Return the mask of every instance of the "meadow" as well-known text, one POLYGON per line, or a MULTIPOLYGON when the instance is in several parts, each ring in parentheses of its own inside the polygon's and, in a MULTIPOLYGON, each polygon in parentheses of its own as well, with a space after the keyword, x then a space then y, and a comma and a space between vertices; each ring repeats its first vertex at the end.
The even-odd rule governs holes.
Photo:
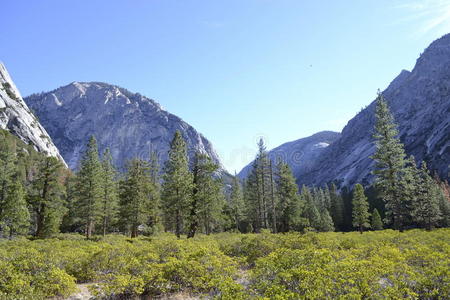
POLYGON ((440 229, 429 231, 415 229, 402 232, 388 230, 359 233, 311 232, 303 234, 297 233, 273 234, 266 232, 255 234, 224 233, 209 235, 200 235, 190 239, 178 239, 169 233, 132 239, 119 235, 111 235, 86 240, 83 236, 74 234, 61 234, 52 239, 32 240, 24 238, 0 241, 0 299, 46 299, 54 297, 62 299, 76 292, 77 284, 88 283, 92 294, 99 298, 120 299, 169 297, 180 292, 201 299, 386 299, 447 299, 450 294, 450 229, 440 229))

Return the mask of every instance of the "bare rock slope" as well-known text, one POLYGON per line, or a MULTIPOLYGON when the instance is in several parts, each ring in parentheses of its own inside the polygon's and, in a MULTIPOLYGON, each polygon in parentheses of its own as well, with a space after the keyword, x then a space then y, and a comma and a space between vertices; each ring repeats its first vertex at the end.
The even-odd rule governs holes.
POLYGON ((57 157, 64 161, 60 155, 57 148, 44 128, 30 110, 29 108, 22 98, 20 93, 11 78, 4 65, 0 62, 0 128, 7 130, 24 142, 31 145, 39 152, 47 154, 47 155, 57 157))
POLYGON ((94 135, 98 142, 100 153, 108 146, 111 150, 114 162, 118 168, 123 168, 127 160, 137 157, 147 159, 151 150, 158 151, 161 164, 166 160, 170 143, 176 130, 179 130, 187 141, 190 157, 197 151, 207 153, 215 162, 220 163, 219 158, 208 140, 180 118, 166 111, 155 101, 137 93, 133 93, 118 86, 97 82, 74 82, 70 84, 49 92, 32 95, 24 99, 35 112, 49 133, 64 158, 71 169, 77 168, 83 152, 90 136, 94 135))
MULTIPOLYGON (((449 178, 450 152, 450 33, 433 42, 418 59, 415 66, 411 72, 403 70, 391 83, 383 93, 397 122, 401 140, 404 144, 407 154, 413 155, 417 161, 425 160, 428 164, 429 168, 439 173, 442 178, 449 178)), ((320 185, 336 180, 341 186, 352 185, 356 183, 370 184, 373 180, 372 172, 374 165, 369 156, 373 154, 375 149, 372 136, 375 119, 374 113, 375 107, 374 101, 348 122, 342 132, 341 137, 323 151, 315 162, 313 167, 308 171, 298 175, 299 184, 320 185)))

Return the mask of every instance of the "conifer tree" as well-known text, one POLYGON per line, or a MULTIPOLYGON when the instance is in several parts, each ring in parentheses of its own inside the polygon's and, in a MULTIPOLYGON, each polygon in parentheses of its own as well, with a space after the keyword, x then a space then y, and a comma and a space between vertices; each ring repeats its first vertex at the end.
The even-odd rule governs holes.
MULTIPOLYGON (((6 139, 1 139, 0 142, 0 216, 2 216, 8 194, 8 189, 12 182, 13 178, 17 172, 16 164, 17 160, 15 153, 11 150, 8 144, 6 139)), ((4 229, 2 224, 0 222, 0 236, 4 229)))
POLYGON ((279 219, 279 231, 284 232, 296 229, 300 224, 301 208, 302 210, 300 198, 298 192, 298 188, 291 170, 288 164, 280 160, 277 165, 276 181, 277 191, 279 219))
POLYGON ((193 188, 191 201, 189 204, 189 215, 188 219, 189 227, 187 238, 193 238, 201 223, 205 229, 206 234, 210 233, 211 228, 210 227, 212 216, 217 214, 215 202, 219 200, 218 193, 221 191, 218 183, 213 176, 218 167, 211 159, 208 155, 197 152, 194 157, 193 176, 193 182, 192 186, 193 188))
POLYGON ((260 139, 258 143, 258 153, 253 163, 252 169, 246 181, 246 197, 244 198, 246 203, 248 220, 252 223, 253 230, 258 233, 262 228, 266 229, 271 228, 274 232, 274 221, 276 224, 276 209, 277 205, 275 197, 275 190, 271 165, 263 139, 260 139))
POLYGON ((371 218, 371 226, 372 230, 381 230, 383 229, 383 225, 381 217, 377 209, 375 208, 373 211, 371 218))
POLYGON ((425 162, 423 162, 419 171, 416 167, 415 170, 415 180, 416 178, 415 195, 412 204, 412 209, 411 213, 415 222, 416 222, 428 230, 430 230, 438 224, 442 216, 439 206, 439 198, 441 195, 441 191, 439 187, 435 182, 431 176, 430 176, 425 162))
POLYGON ((77 209, 85 229, 86 238, 90 239, 94 231, 96 222, 98 221, 101 215, 101 210, 102 190, 101 186, 102 178, 102 167, 99 158, 96 139, 91 135, 87 148, 81 161, 81 165, 80 170, 77 175, 78 182, 77 183, 77 209))
POLYGON ((269 204, 271 193, 270 186, 271 188, 270 177, 270 165, 269 160, 264 142, 265 141, 261 138, 258 143, 258 154, 256 160, 255 159, 257 186, 257 192, 260 210, 260 227, 267 229, 269 228, 269 211, 270 209, 269 204))
POLYGON ((336 228, 342 230, 343 228, 342 229, 344 222, 344 205, 342 197, 338 194, 336 186, 333 182, 331 186, 329 193, 330 193, 330 213, 331 215, 336 228))
POLYGON ((65 199, 65 189, 63 184, 64 180, 63 175, 63 166, 57 158, 53 157, 43 157, 40 162, 37 173, 32 183, 32 192, 29 197, 29 201, 33 210, 34 216, 36 223, 35 236, 41 238, 46 238, 58 233, 62 218, 66 211, 64 197, 65 199))
POLYGON ((409 216, 409 209, 408 196, 403 193, 410 190, 402 188, 409 182, 404 178, 405 170, 405 153, 404 148, 398 137, 398 132, 394 119, 382 94, 378 92, 378 97, 376 101, 376 117, 375 132, 374 136, 375 140, 376 150, 372 157, 375 161, 376 168, 374 172, 376 179, 376 184, 385 203, 386 211, 386 218, 388 222, 393 224, 394 228, 402 231, 405 224, 409 216))
POLYGON ((305 209, 303 213, 304 218, 307 220, 310 227, 316 230, 320 230, 321 226, 321 222, 322 222, 320 213, 314 200, 313 196, 310 191, 308 187, 304 186, 302 186, 301 193, 301 198, 304 203, 305 203, 305 209))
POLYGON ((180 132, 176 131, 170 146, 169 154, 164 169, 162 192, 162 205, 164 216, 166 230, 170 230, 174 229, 176 236, 180 237, 183 231, 183 219, 184 219, 190 203, 192 195, 192 175, 189 170, 186 143, 180 132))
POLYGON ((16 235, 25 235, 28 233, 30 225, 30 216, 25 197, 25 192, 23 187, 19 180, 13 180, 8 186, 3 208, 2 213, 0 217, 0 222, 3 226, 9 233, 9 237, 11 238, 16 235))
POLYGON ((113 162, 112 156, 109 148, 106 148, 103 154, 101 162, 102 168, 101 187, 102 193, 100 211, 100 216, 102 220, 102 232, 104 236, 106 233, 111 232, 113 224, 117 221, 118 209, 119 209, 118 202, 118 188, 116 179, 117 173, 114 167, 113 162))
POLYGON ((126 176, 120 185, 120 212, 121 222, 127 230, 131 231, 131 237, 134 238, 138 236, 139 231, 139 227, 147 222, 149 216, 153 214, 153 211, 157 209, 157 202, 152 198, 152 194, 154 187, 151 182, 149 171, 149 166, 146 161, 138 159, 133 159, 128 163, 126 176))
POLYGON ((356 184, 354 189, 352 202, 353 208, 352 214, 353 220, 353 226, 357 228, 362 234, 364 229, 370 227, 369 218, 370 214, 369 213, 369 205, 366 197, 364 193, 364 189, 362 185, 356 184))
POLYGON ((324 232, 334 231, 335 229, 332 218, 331 217, 328 210, 325 208, 320 211, 320 220, 319 231, 324 232))
POLYGON ((153 186, 152 193, 152 201, 157 204, 157 209, 153 210, 153 214, 149 216, 148 224, 153 230, 157 230, 156 227, 160 225, 161 220, 160 211, 159 207, 161 203, 161 185, 160 166, 159 161, 160 161, 158 153, 155 149, 150 152, 149 168, 150 180, 153 186))
POLYGON ((233 178, 232 184, 231 188, 230 203, 231 216, 234 222, 235 229, 238 230, 240 229, 240 224, 242 220, 243 214, 243 195, 241 187, 241 182, 240 184, 239 179, 236 174, 233 178))
POLYGON ((256 161, 254 161, 252 169, 245 182, 244 196, 246 221, 253 232, 259 232, 261 228, 262 221, 261 220, 261 211, 260 192, 258 182, 258 177, 256 165, 256 161))

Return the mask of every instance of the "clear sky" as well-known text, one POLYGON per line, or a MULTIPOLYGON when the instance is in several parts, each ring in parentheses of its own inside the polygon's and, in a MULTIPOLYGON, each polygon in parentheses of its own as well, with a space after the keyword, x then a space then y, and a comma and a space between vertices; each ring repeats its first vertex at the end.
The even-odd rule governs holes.
POLYGON ((251 0, 131 0, 127 1, 111 0, 0 0, 0 60, 4 62, 23 95, 51 90, 74 81, 100 81, 116 84, 154 99, 170 112, 179 116, 192 125, 212 142, 229 172, 238 171, 254 157, 258 137, 263 136, 269 148, 324 130, 340 131, 349 119, 375 98, 377 88, 384 89, 402 69, 411 69, 419 55, 431 41, 450 31, 450 0, 355 0, 351 1, 251 0))

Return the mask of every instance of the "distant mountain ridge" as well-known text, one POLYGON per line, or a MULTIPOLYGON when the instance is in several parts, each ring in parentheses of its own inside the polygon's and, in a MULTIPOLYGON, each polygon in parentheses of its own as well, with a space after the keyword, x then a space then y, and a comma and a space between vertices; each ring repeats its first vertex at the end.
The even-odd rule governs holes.
MULTIPOLYGON (((279 158, 289 164, 295 176, 297 177, 306 172, 312 167, 312 164, 323 151, 331 144, 340 137, 340 133, 329 131, 322 131, 308 137, 285 143, 269 151, 268 152, 268 156, 274 164, 279 158)), ((251 171, 253 162, 246 166, 239 172, 238 177, 242 179, 246 178, 251 171)))
POLYGON ((104 151, 106 147, 110 147, 114 162, 119 168, 123 168, 127 160, 137 157, 147 159, 153 150, 158 152, 161 164, 165 162, 170 143, 176 130, 180 131, 186 140, 190 157, 197 151, 208 154, 216 163, 221 163, 211 143, 191 126, 178 117, 164 110, 157 102, 138 93, 133 93, 119 86, 98 82, 75 82, 48 92, 30 95, 24 99, 35 112, 47 130, 71 169, 77 168, 86 144, 91 134, 96 137, 100 152, 104 151))
POLYGON ((7 70, 4 65, 0 62, 0 128, 8 131, 24 142, 33 146, 36 151, 43 153, 47 155, 57 157, 64 163, 64 161, 48 133, 33 114, 23 99, 19 91, 12 80, 7 70))
MULTIPOLYGON (((450 33, 430 44, 418 59, 415 66, 411 72, 404 70, 395 78, 383 93, 386 99, 398 125, 400 139, 404 143, 407 155, 414 155, 416 161, 426 160, 430 169, 436 171, 442 178, 449 178, 450 152, 450 33)), ((374 180, 371 172, 375 165, 370 158, 375 149, 372 138, 375 119, 374 113, 375 101, 369 105, 348 122, 344 128, 341 137, 323 151, 317 159, 309 172, 299 174, 298 183, 318 186, 334 181, 343 186, 351 186, 357 183, 369 184, 374 180)))

